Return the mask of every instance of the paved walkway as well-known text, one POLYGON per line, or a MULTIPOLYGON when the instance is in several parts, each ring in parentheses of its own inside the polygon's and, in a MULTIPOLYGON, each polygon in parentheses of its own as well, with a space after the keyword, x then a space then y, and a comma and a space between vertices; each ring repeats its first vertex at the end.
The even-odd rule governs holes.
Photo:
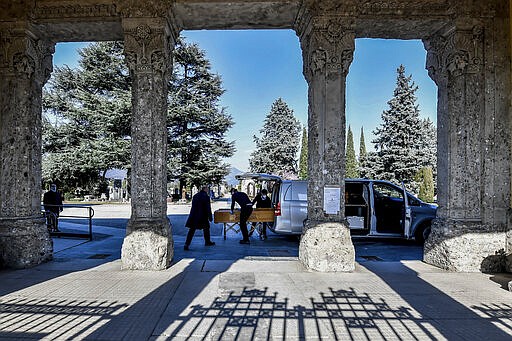
MULTIPOLYGON (((193 252, 182 251, 183 234, 175 234, 176 256, 173 264, 167 271, 121 271, 119 257, 124 230, 117 227, 95 226, 95 239, 91 242, 55 238, 55 260, 31 269, 21 270, 5 270, 0 272, 0 340, 36 339, 59 340, 71 339, 114 340, 397 340, 512 340, 512 293, 506 289, 506 283, 512 279, 511 274, 491 275, 476 273, 449 273, 425 264, 418 260, 392 261, 371 261, 359 256, 354 273, 318 273, 306 271, 296 259, 296 241, 275 237, 263 243, 255 239, 250 246, 236 244, 240 236, 232 235, 225 242, 217 232, 214 238, 218 245, 208 248, 203 246, 200 234, 194 237, 193 252)), ((181 217, 171 216, 179 222, 181 217)))

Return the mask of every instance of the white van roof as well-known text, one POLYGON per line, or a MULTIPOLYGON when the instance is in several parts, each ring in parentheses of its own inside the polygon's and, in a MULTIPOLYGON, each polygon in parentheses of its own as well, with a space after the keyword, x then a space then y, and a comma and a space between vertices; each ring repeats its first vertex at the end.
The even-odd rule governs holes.
POLYGON ((276 175, 260 173, 244 173, 234 176, 238 180, 250 179, 260 181, 280 181, 283 179, 282 178, 276 175))

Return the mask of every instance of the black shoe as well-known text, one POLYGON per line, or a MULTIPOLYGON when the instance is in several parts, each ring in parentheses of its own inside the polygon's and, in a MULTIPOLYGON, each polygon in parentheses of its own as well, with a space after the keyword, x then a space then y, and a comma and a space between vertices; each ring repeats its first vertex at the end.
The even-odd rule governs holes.
POLYGON ((267 236, 265 235, 263 235, 262 238, 262 240, 267 240, 267 236))
POLYGON ((239 243, 242 244, 250 244, 250 241, 248 240, 240 240, 239 243))
POLYGON ((211 242, 207 242, 206 241, 205 246, 214 246, 215 244, 215 242, 209 241, 211 242))
POLYGON ((186 251, 190 250, 188 245, 184 245, 184 250, 186 251))

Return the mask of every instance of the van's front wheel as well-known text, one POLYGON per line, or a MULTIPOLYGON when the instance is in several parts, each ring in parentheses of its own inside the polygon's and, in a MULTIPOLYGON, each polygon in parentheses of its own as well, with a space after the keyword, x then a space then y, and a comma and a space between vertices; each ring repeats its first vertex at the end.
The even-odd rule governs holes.
POLYGON ((424 244, 425 240, 427 239, 431 232, 431 222, 426 222, 421 225, 416 229, 415 234, 415 241, 419 244, 424 244))

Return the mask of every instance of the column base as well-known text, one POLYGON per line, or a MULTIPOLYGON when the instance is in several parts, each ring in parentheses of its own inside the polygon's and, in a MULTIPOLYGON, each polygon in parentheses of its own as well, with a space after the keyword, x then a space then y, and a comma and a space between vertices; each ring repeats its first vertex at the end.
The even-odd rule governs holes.
POLYGON ((53 242, 49 234, 44 218, 38 217, 31 217, 27 218, 0 218, 0 267, 6 267, 19 269, 32 267, 52 259, 53 257, 53 242))
POLYGON ((172 228, 170 221, 166 218, 161 220, 129 220, 127 228, 127 233, 124 239, 121 252, 122 269, 139 270, 164 270, 168 268, 173 257, 174 253, 173 245, 172 228))
POLYGON ((504 272, 506 264, 506 234, 505 227, 492 226, 478 222, 471 222, 457 221, 445 219, 435 219, 432 224, 432 231, 424 245, 424 261, 430 264, 450 271, 461 272, 504 272))
POLYGON ((322 272, 352 272, 355 268, 355 250, 351 239, 349 227, 341 223, 325 222, 327 223, 319 223, 307 229, 302 236, 299 247, 299 259, 307 269, 322 272))

